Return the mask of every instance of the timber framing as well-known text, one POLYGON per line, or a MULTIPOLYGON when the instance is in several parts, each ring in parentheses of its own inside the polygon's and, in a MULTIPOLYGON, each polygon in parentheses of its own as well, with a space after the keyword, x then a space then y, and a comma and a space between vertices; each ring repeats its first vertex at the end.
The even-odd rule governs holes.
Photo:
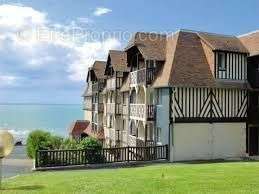
POLYGON ((170 118, 171 122, 179 122, 183 123, 198 122, 246 122, 247 118, 248 92, 247 90, 237 89, 215 88, 181 88, 177 87, 172 89, 171 98, 171 111, 170 118))

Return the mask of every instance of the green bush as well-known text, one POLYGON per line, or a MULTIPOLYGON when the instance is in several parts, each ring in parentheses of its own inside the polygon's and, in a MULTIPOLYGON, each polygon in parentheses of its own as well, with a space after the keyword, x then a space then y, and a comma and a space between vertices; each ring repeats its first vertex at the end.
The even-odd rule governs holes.
POLYGON ((62 138, 58 136, 51 136, 50 141, 50 145, 49 149, 56 150, 60 149, 63 143, 63 138, 62 138))
POLYGON ((27 139, 27 147, 26 145, 27 153, 28 157, 33 158, 35 158, 36 151, 39 150, 45 150, 49 149, 49 148, 51 144, 51 135, 50 133, 39 130, 37 130, 30 133, 27 139))
POLYGON ((41 130, 37 130, 30 133, 27 140, 27 155, 31 158, 35 158, 36 151, 39 150, 58 150, 79 149, 84 149, 91 148, 94 150, 100 151, 102 148, 102 144, 97 139, 91 138, 86 138, 81 141, 77 141, 72 139, 64 139, 58 136, 54 136, 47 132, 41 130))
POLYGON ((89 137, 88 138, 84 138, 82 141, 81 140, 78 148, 80 149, 93 148, 94 148, 98 150, 101 150, 102 149, 102 145, 101 142, 96 139, 89 137))
POLYGON ((67 149, 79 149, 78 146, 79 148, 79 144, 76 140, 72 139, 64 139, 61 146, 60 145, 60 149, 66 150, 67 149))

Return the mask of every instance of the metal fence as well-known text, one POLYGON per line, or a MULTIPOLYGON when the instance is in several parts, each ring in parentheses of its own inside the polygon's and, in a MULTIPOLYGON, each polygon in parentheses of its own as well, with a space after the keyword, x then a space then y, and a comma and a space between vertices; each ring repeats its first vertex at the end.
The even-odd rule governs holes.
POLYGON ((68 166, 72 166, 92 164, 97 164, 114 163, 121 162, 144 161, 168 160, 168 145, 164 145, 160 146, 140 147, 129 147, 107 148, 90 148, 82 150, 40 150, 36 152, 35 163, 35 168, 53 167, 68 166))

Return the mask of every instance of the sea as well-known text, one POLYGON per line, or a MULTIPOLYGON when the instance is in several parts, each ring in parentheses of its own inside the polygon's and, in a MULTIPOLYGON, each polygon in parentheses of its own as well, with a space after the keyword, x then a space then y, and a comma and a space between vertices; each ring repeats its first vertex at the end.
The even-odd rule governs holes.
POLYGON ((44 130, 63 137, 68 137, 68 130, 72 122, 76 120, 83 120, 83 112, 81 104, 0 104, 0 130, 7 130, 12 133, 16 141, 21 141, 26 144, 26 139, 28 135, 31 131, 39 129, 44 130))

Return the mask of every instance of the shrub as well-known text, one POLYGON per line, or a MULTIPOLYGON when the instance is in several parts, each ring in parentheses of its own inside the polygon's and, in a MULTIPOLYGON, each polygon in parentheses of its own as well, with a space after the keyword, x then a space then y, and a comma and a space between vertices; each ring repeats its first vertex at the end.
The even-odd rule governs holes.
POLYGON ((30 133, 27 139, 27 146, 26 144, 27 153, 28 157, 33 158, 35 158, 36 151, 39 150, 45 150, 49 149, 49 148, 51 144, 51 135, 50 133, 39 130, 37 130, 30 133))
POLYGON ((80 140, 79 149, 94 148, 98 150, 101 150, 102 149, 102 145, 101 142, 96 139, 89 137, 88 138, 84 138, 81 142, 80 140))
POLYGON ((60 149, 63 143, 63 138, 62 138, 58 136, 51 136, 50 139, 50 145, 49 149, 56 150, 60 149))
POLYGON ((78 149, 79 145, 78 147, 79 144, 76 140, 72 139, 64 139, 62 142, 62 143, 59 149, 65 149, 63 150, 70 149, 78 149))

